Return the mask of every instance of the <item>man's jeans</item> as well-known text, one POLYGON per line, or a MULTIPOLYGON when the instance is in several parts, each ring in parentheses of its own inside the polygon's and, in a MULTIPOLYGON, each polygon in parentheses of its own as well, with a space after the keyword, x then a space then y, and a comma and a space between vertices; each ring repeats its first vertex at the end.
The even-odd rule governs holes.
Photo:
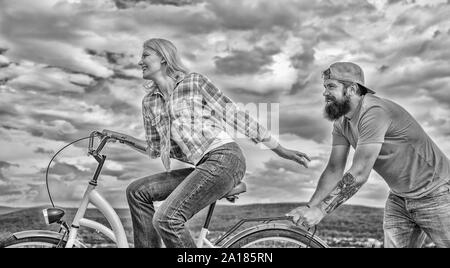
POLYGON ((414 248, 423 246, 427 236, 434 242, 437 247, 443 247, 450 248, 450 184, 447 183, 433 191, 432 193, 425 197, 416 200, 402 198, 391 193, 388 198, 385 209, 384 224, 385 247, 390 248, 414 248))
POLYGON ((127 198, 131 213, 133 226, 135 247, 161 247, 160 237, 168 248, 178 247, 187 248, 195 248, 195 243, 185 226, 186 222, 202 209, 215 202, 233 189, 242 179, 246 171, 245 159, 239 146, 235 143, 228 143, 206 154, 195 168, 181 169, 162 173, 142 178, 132 183, 127 189, 127 198), (153 202, 165 200, 155 212, 153 202))

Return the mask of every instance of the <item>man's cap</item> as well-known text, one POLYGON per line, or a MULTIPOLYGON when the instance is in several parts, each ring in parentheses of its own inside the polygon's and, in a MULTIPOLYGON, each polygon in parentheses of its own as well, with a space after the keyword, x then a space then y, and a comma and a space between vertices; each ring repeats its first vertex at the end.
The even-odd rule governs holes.
POLYGON ((356 83, 360 86, 360 88, 368 93, 374 94, 376 92, 365 86, 365 82, 364 73, 361 67, 354 63, 348 62, 338 62, 332 64, 328 69, 323 72, 324 79, 332 79, 349 82, 356 83))

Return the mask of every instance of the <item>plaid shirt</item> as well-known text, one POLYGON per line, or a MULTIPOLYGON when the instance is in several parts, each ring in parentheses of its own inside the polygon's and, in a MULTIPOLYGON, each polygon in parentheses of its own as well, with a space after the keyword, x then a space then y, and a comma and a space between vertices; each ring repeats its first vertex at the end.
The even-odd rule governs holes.
POLYGON ((195 165, 200 159, 219 133, 225 130, 230 134, 230 129, 235 133, 237 131, 252 139, 255 143, 271 141, 273 145, 274 140, 268 131, 251 117, 247 111, 243 111, 217 88, 212 83, 209 79, 199 73, 192 73, 187 75, 179 74, 175 88, 168 102, 155 83, 151 82, 145 86, 148 91, 142 102, 142 109, 148 146, 147 151, 151 158, 161 157, 162 144, 170 138, 170 158, 195 165))

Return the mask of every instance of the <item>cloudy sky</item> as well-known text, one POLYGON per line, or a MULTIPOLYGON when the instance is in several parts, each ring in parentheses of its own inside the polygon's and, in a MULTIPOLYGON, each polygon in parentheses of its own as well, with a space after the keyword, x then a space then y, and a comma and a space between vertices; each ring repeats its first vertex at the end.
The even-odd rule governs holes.
MULTIPOLYGON (((308 153, 313 159, 309 170, 279 158, 270 151, 264 150, 243 139, 239 141, 247 157, 248 173, 245 179, 250 191, 241 197, 239 204, 250 203, 308 201, 330 153, 331 123, 323 118, 321 71, 334 61, 355 61, 365 69, 368 84, 380 96, 392 99, 410 111, 447 155, 450 155, 450 16, 450 0, 276 0, 146 0, 1 0, 0 5, 0 206, 28 206, 48 203, 44 181, 45 168, 55 152, 70 141, 86 136, 93 130, 111 129, 144 138, 140 103, 145 92, 137 63, 140 57, 142 44, 147 38, 158 37, 173 40, 188 67, 207 76, 231 98, 244 103, 280 103, 280 141, 287 147, 308 153)), ((109 160, 102 174, 99 190, 116 206, 125 207, 124 189, 134 179, 164 170, 159 160, 152 160, 114 143, 106 151, 109 160)), ((86 154, 86 143, 81 143, 60 154, 51 170, 50 185, 57 205, 77 205, 96 164, 86 154)), ((374 171, 369 181, 349 203, 371 206, 383 206, 389 188, 374 171)))

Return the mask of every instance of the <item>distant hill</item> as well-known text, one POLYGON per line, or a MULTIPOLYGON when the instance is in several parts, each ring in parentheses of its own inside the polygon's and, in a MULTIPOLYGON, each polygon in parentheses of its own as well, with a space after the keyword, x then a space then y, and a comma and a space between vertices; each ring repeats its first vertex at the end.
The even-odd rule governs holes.
POLYGON ((16 208, 4 207, 0 206, 0 215, 6 214, 16 211, 21 209, 16 208))
MULTIPOLYGON (((341 246, 362 247, 369 246, 374 241, 382 241, 383 235, 382 227, 383 213, 383 209, 358 206, 344 206, 336 210, 334 214, 324 220, 318 227, 317 235, 327 242, 331 246, 341 246)), ((287 204, 260 204, 237 206, 227 206, 221 205, 216 208, 212 221, 210 229, 210 240, 214 240, 233 226, 242 219, 269 217, 280 217, 301 204, 285 203, 287 204)), ((11 212, 11 213, 0 215, 0 237, 12 233, 23 230, 38 229, 49 229, 58 230, 57 226, 46 226, 41 213, 42 208, 30 208, 11 212)), ((102 236, 82 229, 81 234, 85 243, 95 246, 101 245, 107 243, 102 236)), ((198 234, 204 221, 207 212, 206 208, 187 223, 194 236, 198 234)), ((128 209, 118 209, 117 211, 123 222, 129 241, 132 242, 132 231, 130 214, 128 209)), ((97 210, 88 209, 86 217, 103 223, 107 226, 107 222, 97 210)), ((65 219, 70 221, 76 212, 76 209, 67 209, 65 219)))

